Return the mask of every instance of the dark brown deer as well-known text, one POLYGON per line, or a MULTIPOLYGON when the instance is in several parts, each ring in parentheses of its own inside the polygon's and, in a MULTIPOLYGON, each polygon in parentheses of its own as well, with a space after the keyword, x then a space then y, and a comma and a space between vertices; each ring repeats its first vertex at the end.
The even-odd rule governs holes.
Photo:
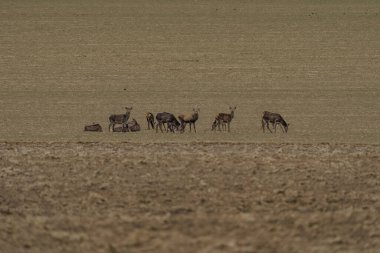
MULTIPOLYGON (((212 126, 211 131, 217 130, 216 129, 218 126, 220 131, 220 123, 216 118, 212 124, 212 126)), ((222 123, 222 129, 224 132, 226 128, 226 124, 222 122, 221 125, 222 123)))
POLYGON ((169 131, 173 133, 176 131, 184 132, 183 131, 180 124, 179 127, 176 121, 170 121, 172 122, 167 122, 167 130, 165 131, 169 132, 169 131))
POLYGON ((115 127, 113 127, 113 132, 129 132, 129 129, 127 123, 125 126, 123 123, 123 125, 115 127))
POLYGON ((137 121, 133 118, 131 122, 128 122, 128 128, 129 132, 137 132, 141 130, 140 126, 137 121))
POLYGON ((190 128, 190 132, 191 132, 191 128, 192 124, 194 127, 194 131, 196 134, 196 132, 195 122, 198 120, 199 116, 200 109, 196 106, 197 107, 193 108, 193 113, 182 114, 178 116, 179 121, 180 119, 181 125, 180 127, 181 131, 184 131, 187 123, 189 123, 190 128))
POLYGON ((165 129, 165 122, 168 126, 168 127, 166 131, 167 133, 170 129, 171 132, 174 132, 174 130, 178 130, 179 126, 181 125, 178 121, 173 114, 165 112, 161 112, 163 113, 157 113, 156 118, 157 121, 156 126, 156 132, 158 132, 158 128, 160 128, 161 132, 163 132, 162 127, 163 125, 165 129))
POLYGON ((112 127, 112 131, 114 131, 114 128, 115 124, 120 124, 124 125, 121 127, 125 127, 125 126, 127 123, 130 116, 131 110, 134 108, 132 107, 125 107, 126 111, 126 113, 124 114, 114 114, 109 117, 109 131, 111 131, 111 127, 112 127))
POLYGON ((100 132, 102 132, 102 128, 100 124, 93 123, 92 125, 87 125, 84 127, 84 131, 100 132))
POLYGON ((154 115, 152 113, 148 112, 146 114, 146 118, 148 126, 148 130, 153 129, 154 129, 155 122, 154 119, 154 115))
POLYGON ((229 133, 230 131, 230 124, 232 120, 234 117, 234 113, 236 109, 236 106, 232 107, 231 105, 229 108, 230 109, 230 113, 220 113, 216 116, 215 121, 217 121, 216 125, 218 126, 218 130, 221 131, 220 126, 221 124, 223 128, 224 126, 222 125, 227 124, 227 128, 229 133))
POLYGON ((271 123, 274 130, 276 133, 276 127, 279 123, 281 126, 281 128, 283 132, 287 133, 289 124, 287 123, 286 122, 281 115, 277 113, 273 113, 266 111, 263 112, 262 121, 262 128, 264 133, 265 131, 265 127, 272 133, 271 129, 269 127, 269 123, 271 123))

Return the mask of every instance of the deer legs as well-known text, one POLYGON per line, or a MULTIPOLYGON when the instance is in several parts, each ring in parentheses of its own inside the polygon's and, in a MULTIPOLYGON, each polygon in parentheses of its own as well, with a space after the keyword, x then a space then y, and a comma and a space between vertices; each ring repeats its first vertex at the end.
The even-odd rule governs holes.
POLYGON ((276 129, 277 125, 280 125, 280 127, 283 133, 285 133, 284 128, 281 122, 277 121, 276 120, 273 124, 274 131, 276 134, 276 129))
POLYGON ((194 122, 190 122, 190 133, 191 131, 191 127, 193 124, 194 131, 196 134, 196 130, 195 123, 194 122))
POLYGON ((271 129, 269 127, 269 122, 264 120, 263 118, 262 123, 263 132, 265 132, 265 125, 267 129, 272 133, 271 129))
POLYGON ((277 125, 280 125, 280 127, 283 133, 285 132, 284 129, 284 128, 281 122, 279 121, 275 121, 273 122, 267 121, 263 119, 262 122, 262 126, 263 132, 265 132, 265 128, 266 128, 272 133, 273 133, 269 126, 269 124, 270 122, 274 131, 275 134, 277 130, 277 125))

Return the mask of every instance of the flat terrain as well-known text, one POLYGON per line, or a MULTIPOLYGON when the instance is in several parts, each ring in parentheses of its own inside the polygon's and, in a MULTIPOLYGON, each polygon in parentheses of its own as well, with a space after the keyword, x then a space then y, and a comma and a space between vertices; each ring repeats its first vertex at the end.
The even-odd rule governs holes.
POLYGON ((3 0, 0 4, 0 141, 78 141, 129 141, 138 142, 167 141, 167 136, 155 136, 145 133, 137 135, 83 135, 83 126, 96 121, 107 128, 109 114, 124 113, 124 106, 134 106, 132 117, 145 126, 145 113, 168 111, 177 114, 191 110, 197 104, 201 110, 197 136, 185 137, 173 137, 175 142, 193 140, 255 142, 335 142, 380 143, 380 3, 376 1, 314 1, 225 1, 107 1, 11 1, 3 0), (287 138, 262 135, 260 119, 264 110, 281 113, 291 125, 287 138), (227 112, 229 105, 237 105, 236 117, 232 125, 234 136, 210 134, 211 123, 218 112, 227 112))
POLYGON ((79 144, 69 143, 4 144, 0 144, 0 248, 4 252, 229 252, 378 252, 380 245, 380 145, 234 144, 142 144, 112 143, 108 144, 90 143, 79 144))
POLYGON ((379 159, 380 131, 380 1, 261 1, 109 0, 48 0, 1 0, 0 5, 0 252, 99 252, 103 253, 142 252, 377 252, 380 245, 379 159), (176 115, 191 111, 196 104, 201 109, 196 133, 164 134, 146 130, 145 113, 171 112, 176 115), (133 106, 132 116, 142 125, 142 131, 137 133, 108 133, 109 114, 123 113, 126 106, 133 106), (288 133, 262 133, 261 122, 262 111, 280 112, 290 125, 288 133), (215 114, 227 111, 230 105, 238 106, 229 133, 210 131, 215 114), (83 133, 83 126, 94 122, 100 123, 105 131, 101 133, 83 133))

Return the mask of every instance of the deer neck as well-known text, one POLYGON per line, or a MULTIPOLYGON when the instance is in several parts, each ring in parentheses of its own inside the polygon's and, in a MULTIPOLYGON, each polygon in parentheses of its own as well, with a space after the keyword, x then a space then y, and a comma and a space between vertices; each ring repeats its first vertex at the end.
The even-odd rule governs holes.
POLYGON ((230 115, 231 119, 231 121, 234 117, 234 111, 231 111, 230 115))

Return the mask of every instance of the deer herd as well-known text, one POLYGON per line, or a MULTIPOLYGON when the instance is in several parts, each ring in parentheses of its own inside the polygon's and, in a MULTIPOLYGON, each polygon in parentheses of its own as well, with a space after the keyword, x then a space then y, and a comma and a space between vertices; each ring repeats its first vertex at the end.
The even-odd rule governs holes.
MULTIPOLYGON (((147 130, 155 129, 157 133, 160 129, 161 132, 178 132, 183 133, 188 124, 190 133, 193 127, 195 134, 196 132, 196 126, 195 124, 199 118, 200 107, 195 106, 192 112, 178 115, 178 120, 173 113, 163 112, 157 113, 155 117, 151 112, 146 112, 147 130)), ((129 122, 130 115, 133 107, 125 107, 126 111, 125 114, 113 114, 109 116, 109 125, 108 130, 111 132, 137 132, 141 130, 141 128, 137 121, 133 118, 129 122)), ((289 125, 280 114, 264 111, 261 120, 263 133, 267 129, 271 134, 273 129, 276 132, 277 127, 279 124, 283 132, 287 133, 289 125), (270 123, 272 127, 271 131, 270 123)), ((236 106, 229 106, 229 113, 218 113, 215 118, 211 126, 211 130, 226 131, 230 132, 230 124, 234 117, 236 106)), ((102 128, 100 124, 94 123, 93 124, 84 126, 84 131, 102 132, 102 128)))

